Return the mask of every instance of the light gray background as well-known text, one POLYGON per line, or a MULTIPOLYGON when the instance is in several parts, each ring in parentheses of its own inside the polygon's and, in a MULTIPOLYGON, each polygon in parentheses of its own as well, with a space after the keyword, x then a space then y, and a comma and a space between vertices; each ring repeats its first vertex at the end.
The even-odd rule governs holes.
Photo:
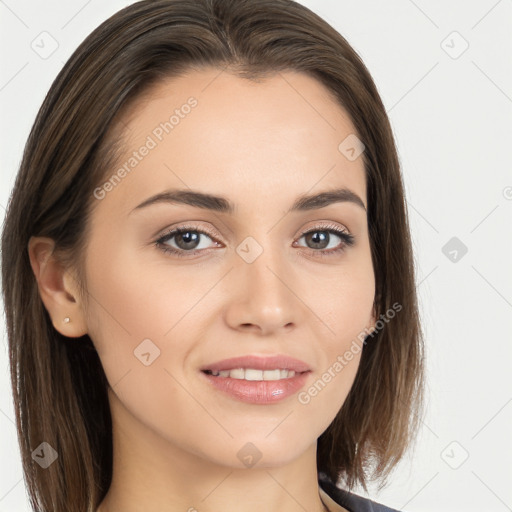
MULTIPOLYGON (((370 493, 373 498, 397 509, 411 511, 512 511, 512 388, 511 384, 512 336, 512 175, 510 158, 512 109, 512 4, 510 0, 460 1, 393 0, 389 1, 301 0, 343 34, 363 58, 376 82, 392 122, 403 168, 416 258, 421 312, 427 339, 428 375, 428 412, 414 452, 397 468, 387 489, 370 493), (442 249, 452 237, 457 237, 456 245, 442 249), (469 250, 462 257, 461 243, 469 250)), ((0 36, 1 174, 0 211, 3 216, 28 133, 42 101, 55 76, 81 41, 101 22, 131 1, 74 0, 66 2, 0 0, 0 36), (39 36, 45 30, 59 43, 56 52, 44 59, 30 47, 45 38, 45 49, 51 48, 48 36, 39 36)), ((4 322, 0 355, 0 512, 28 511, 13 419, 4 322)))

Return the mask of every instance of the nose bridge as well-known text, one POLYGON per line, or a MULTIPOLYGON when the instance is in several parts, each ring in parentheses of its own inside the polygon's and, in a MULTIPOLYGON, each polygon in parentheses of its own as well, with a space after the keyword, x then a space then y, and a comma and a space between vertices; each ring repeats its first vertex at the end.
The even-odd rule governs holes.
POLYGON ((272 236, 266 235, 263 237, 259 235, 259 241, 252 237, 248 237, 237 249, 237 253, 243 259, 242 269, 243 279, 247 287, 251 289, 261 297, 268 295, 267 300, 275 300, 286 295, 287 289, 283 282, 286 278, 286 271, 287 265, 285 259, 285 255, 282 247, 278 245, 272 236))
POLYGON ((232 304, 238 312, 236 319, 236 324, 254 324, 266 331, 285 326, 294 320, 294 310, 297 306, 292 292, 289 287, 290 274, 290 268, 286 261, 286 256, 281 245, 277 243, 273 237, 267 234, 256 237, 247 237, 237 248, 238 257, 242 259, 234 276, 237 289, 236 304, 232 304))

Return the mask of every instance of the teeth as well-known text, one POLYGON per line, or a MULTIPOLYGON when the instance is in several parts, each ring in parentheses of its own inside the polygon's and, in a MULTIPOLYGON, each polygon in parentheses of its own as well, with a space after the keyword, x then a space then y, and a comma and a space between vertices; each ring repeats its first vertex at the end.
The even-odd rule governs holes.
POLYGON ((216 376, 227 377, 241 380, 256 381, 272 381, 294 377, 296 372, 293 370, 280 369, 268 370, 262 371, 264 370, 236 368, 238 369, 219 371, 211 371, 212 376, 216 376))

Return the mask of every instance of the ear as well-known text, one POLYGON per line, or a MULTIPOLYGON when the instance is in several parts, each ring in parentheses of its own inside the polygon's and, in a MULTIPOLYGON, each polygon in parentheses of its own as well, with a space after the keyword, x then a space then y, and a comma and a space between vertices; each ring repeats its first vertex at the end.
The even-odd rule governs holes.
POLYGON ((80 337, 87 333, 84 311, 79 299, 78 287, 75 279, 71 273, 62 266, 53 254, 55 244, 51 238, 43 237, 31 237, 28 244, 28 251, 31 266, 37 282, 40 296, 52 320, 52 324, 58 332, 68 337, 80 337), (69 317, 69 321, 64 320, 69 317))

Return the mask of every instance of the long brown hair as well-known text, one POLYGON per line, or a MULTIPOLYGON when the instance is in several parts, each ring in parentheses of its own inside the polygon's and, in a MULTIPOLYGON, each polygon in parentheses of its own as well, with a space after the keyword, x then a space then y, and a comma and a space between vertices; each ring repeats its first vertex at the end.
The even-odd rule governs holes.
POLYGON ((72 343, 56 330, 41 300, 26 248, 31 236, 47 236, 55 241, 55 254, 75 271, 85 298, 87 292, 82 270, 94 189, 112 169, 123 134, 113 129, 120 113, 162 79, 176 76, 193 67, 213 66, 253 81, 286 69, 303 72, 319 80, 348 113, 365 148, 363 155, 367 186, 367 218, 376 284, 375 309, 379 318, 399 303, 401 311, 365 342, 358 372, 348 397, 330 426, 318 439, 317 469, 349 489, 373 479, 383 482, 404 453, 418 427, 423 399, 423 339, 417 305, 412 249, 401 172, 389 120, 373 80, 359 56, 336 30, 306 7, 289 0, 143 0, 121 10, 96 28, 79 46, 54 81, 40 109, 27 142, 6 215, 2 238, 2 276, 14 404, 25 479, 34 510, 58 512, 95 510, 109 489, 112 473, 112 434, 105 373, 89 336, 72 343), (30 454, 44 440, 58 452, 58 460, 45 470, 35 463, 30 454))

